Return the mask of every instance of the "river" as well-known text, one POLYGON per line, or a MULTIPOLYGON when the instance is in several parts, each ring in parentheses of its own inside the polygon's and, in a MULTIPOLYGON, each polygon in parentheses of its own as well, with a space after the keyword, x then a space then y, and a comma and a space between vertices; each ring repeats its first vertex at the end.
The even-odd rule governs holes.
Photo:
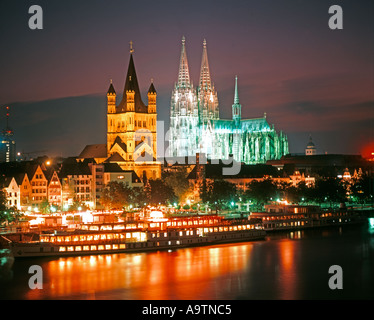
POLYGON ((54 258, 31 258, 16 260, 9 275, 1 281, 0 299, 96 299, 157 300, 276 299, 374 299, 374 231, 370 231, 368 224, 360 225, 277 233, 269 234, 265 240, 241 243, 189 248, 167 251, 54 258), (30 289, 28 283, 31 276, 28 272, 31 265, 41 265, 43 273, 43 289, 30 289), (332 290, 328 284, 330 277, 329 268, 333 265, 339 265, 343 272, 342 283, 344 288, 332 290))

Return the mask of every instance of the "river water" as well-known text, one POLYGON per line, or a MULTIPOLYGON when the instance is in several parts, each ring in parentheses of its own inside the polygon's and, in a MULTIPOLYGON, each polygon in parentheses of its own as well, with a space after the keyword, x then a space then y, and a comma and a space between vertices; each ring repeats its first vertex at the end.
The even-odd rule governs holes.
POLYGON ((265 240, 259 241, 143 253, 97 255, 76 257, 50 258, 32 258, 16 260, 12 268, 12 272, 0 282, 0 299, 100 299, 163 300, 270 299, 374 299, 374 234, 370 230, 368 224, 289 232, 281 232, 268 235, 265 240), (31 276, 28 272, 31 265, 41 265, 43 272, 43 289, 30 289, 28 283, 31 276), (333 274, 328 274, 331 265, 339 265, 343 271, 342 283, 343 289, 330 289, 328 283, 333 274))

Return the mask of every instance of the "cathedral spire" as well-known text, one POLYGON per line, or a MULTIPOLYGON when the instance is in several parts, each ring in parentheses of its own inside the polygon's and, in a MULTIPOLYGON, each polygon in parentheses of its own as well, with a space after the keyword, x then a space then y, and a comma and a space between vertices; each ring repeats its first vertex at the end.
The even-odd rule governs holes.
POLYGON ((235 89, 234 100, 234 104, 239 104, 239 98, 238 91, 237 80, 237 76, 235 76, 235 89))
POLYGON ((239 102, 238 88, 237 81, 237 76, 235 76, 235 88, 234 99, 234 103, 232 106, 232 113, 233 121, 234 119, 237 126, 241 119, 241 106, 239 102))
POLYGON ((183 35, 182 40, 182 47, 181 52, 179 69, 178 80, 178 86, 181 87, 188 87, 190 84, 190 79, 189 72, 188 63, 185 45, 185 38, 183 35))
POLYGON ((204 38, 203 45, 203 51, 201 67, 200 73, 199 88, 205 90, 212 89, 211 85, 211 81, 209 67, 207 52, 206 41, 204 38))

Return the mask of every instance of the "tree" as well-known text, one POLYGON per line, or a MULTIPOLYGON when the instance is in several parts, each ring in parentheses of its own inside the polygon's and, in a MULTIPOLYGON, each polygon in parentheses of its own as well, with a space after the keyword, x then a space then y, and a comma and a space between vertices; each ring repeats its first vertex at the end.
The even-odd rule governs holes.
POLYGON ((205 203, 209 201, 209 199, 208 188, 206 178, 205 180, 204 178, 199 187, 199 196, 202 202, 205 203))
POLYGON ((74 211, 87 210, 88 208, 89 207, 85 204, 77 200, 75 200, 71 206, 69 208, 70 211, 74 211))
POLYGON ((284 184, 282 189, 283 195, 283 196, 287 201, 292 203, 307 202, 311 200, 311 191, 313 188, 307 186, 305 182, 306 181, 300 181, 295 187, 291 184, 284 184))
POLYGON ((341 182, 336 178, 328 178, 324 179, 316 180, 315 186, 312 190, 312 197, 316 202, 321 203, 326 202, 330 202, 330 207, 333 203, 340 202, 344 202, 346 199, 346 191, 341 182))
POLYGON ((50 207, 50 205, 48 199, 44 199, 40 204, 40 211, 43 213, 47 214, 51 212, 50 207))
POLYGON ((145 186, 144 188, 140 187, 133 187, 131 190, 131 192, 129 198, 129 202, 133 204, 138 207, 144 205, 144 203, 148 203, 149 202, 147 194, 145 191, 145 186))
POLYGON ((183 166, 182 166, 175 169, 177 170, 167 174, 164 179, 165 183, 172 189, 176 197, 181 201, 186 195, 190 190, 190 187, 189 182, 187 178, 188 175, 187 168, 183 166))
POLYGON ((300 202, 301 199, 300 192, 298 188, 292 185, 290 185, 286 187, 284 191, 284 195, 287 201, 292 203, 296 203, 300 202))
POLYGON ((278 192, 277 186, 275 184, 272 179, 267 179, 260 181, 254 180, 250 183, 247 185, 248 189, 245 193, 245 197, 253 201, 256 206, 261 207, 265 204, 272 199, 276 199, 278 192))
POLYGON ((1 190, 0 191, 0 224, 1 224, 6 221, 9 222, 13 222, 17 223, 22 215, 18 209, 14 206, 9 208, 7 206, 7 200, 5 191, 1 190))
POLYGON ((0 223, 4 223, 3 222, 8 220, 7 209, 7 200, 5 192, 2 190, 0 190, 0 223))
POLYGON ((207 194, 208 196, 208 200, 212 203, 216 202, 220 204, 227 203, 234 201, 238 201, 237 200, 236 188, 235 185, 231 183, 224 180, 219 180, 217 179, 210 183, 207 194))
POLYGON ((131 188, 124 184, 123 182, 111 181, 106 186, 103 191, 102 196, 102 203, 106 208, 115 209, 121 209, 130 202, 131 198, 132 192, 131 188))
POLYGON ((149 180, 149 202, 152 204, 158 205, 159 203, 163 204, 170 203, 177 201, 177 198, 172 188, 168 185, 161 179, 157 179, 155 180, 149 180))
POLYGON ((371 175, 366 174, 356 181, 356 182, 352 187, 351 189, 353 198, 358 202, 361 203, 373 203, 374 199, 374 179, 371 175))

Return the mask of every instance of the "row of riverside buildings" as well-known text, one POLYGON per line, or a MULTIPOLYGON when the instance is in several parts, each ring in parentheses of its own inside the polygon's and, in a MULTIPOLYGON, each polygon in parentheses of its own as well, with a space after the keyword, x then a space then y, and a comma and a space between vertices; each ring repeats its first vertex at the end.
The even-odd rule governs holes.
POLYGON ((0 164, 0 187, 5 192, 8 208, 14 207, 20 210, 39 211, 43 203, 59 208, 63 210, 68 210, 75 202, 93 209, 104 209, 101 200, 103 190, 108 183, 112 181, 124 182, 128 187, 143 187, 143 183, 133 170, 123 170, 117 163, 102 163, 98 164, 93 160, 78 161, 74 158, 69 158, 60 163, 53 163, 49 160, 41 158, 34 161, 14 162, 0 164))
MULTIPOLYGON (((96 210, 105 209, 102 200, 103 190, 108 183, 112 181, 122 182, 132 188, 137 187, 143 190, 144 184, 134 170, 123 170, 118 164, 106 162, 98 163, 93 159, 80 160, 76 158, 61 159, 60 162, 48 160, 45 156, 32 161, 0 163, 0 188, 5 192, 8 208, 14 207, 22 211, 41 211, 43 203, 64 210, 69 210, 73 204, 77 203, 96 210)), ((162 166, 163 175, 176 171, 182 166, 187 169, 187 178, 191 187, 191 191, 187 199, 200 202, 200 188, 203 181, 210 182, 217 180, 223 180, 234 184, 239 194, 246 191, 249 183, 255 180, 260 181, 270 179, 277 184, 285 183, 296 187, 301 181, 309 187, 313 186, 317 180, 326 177, 335 177, 351 184, 361 178, 363 174, 371 174, 370 163, 361 158, 344 155, 298 156, 292 157, 294 163, 290 164, 291 158, 283 159, 275 164, 265 164, 247 165, 242 163, 240 172, 236 174, 223 174, 225 168, 232 166, 221 162, 214 164, 199 153, 195 160, 188 163, 187 159, 172 164, 165 160, 162 166), (329 173, 325 172, 325 168, 333 170, 329 173)))

